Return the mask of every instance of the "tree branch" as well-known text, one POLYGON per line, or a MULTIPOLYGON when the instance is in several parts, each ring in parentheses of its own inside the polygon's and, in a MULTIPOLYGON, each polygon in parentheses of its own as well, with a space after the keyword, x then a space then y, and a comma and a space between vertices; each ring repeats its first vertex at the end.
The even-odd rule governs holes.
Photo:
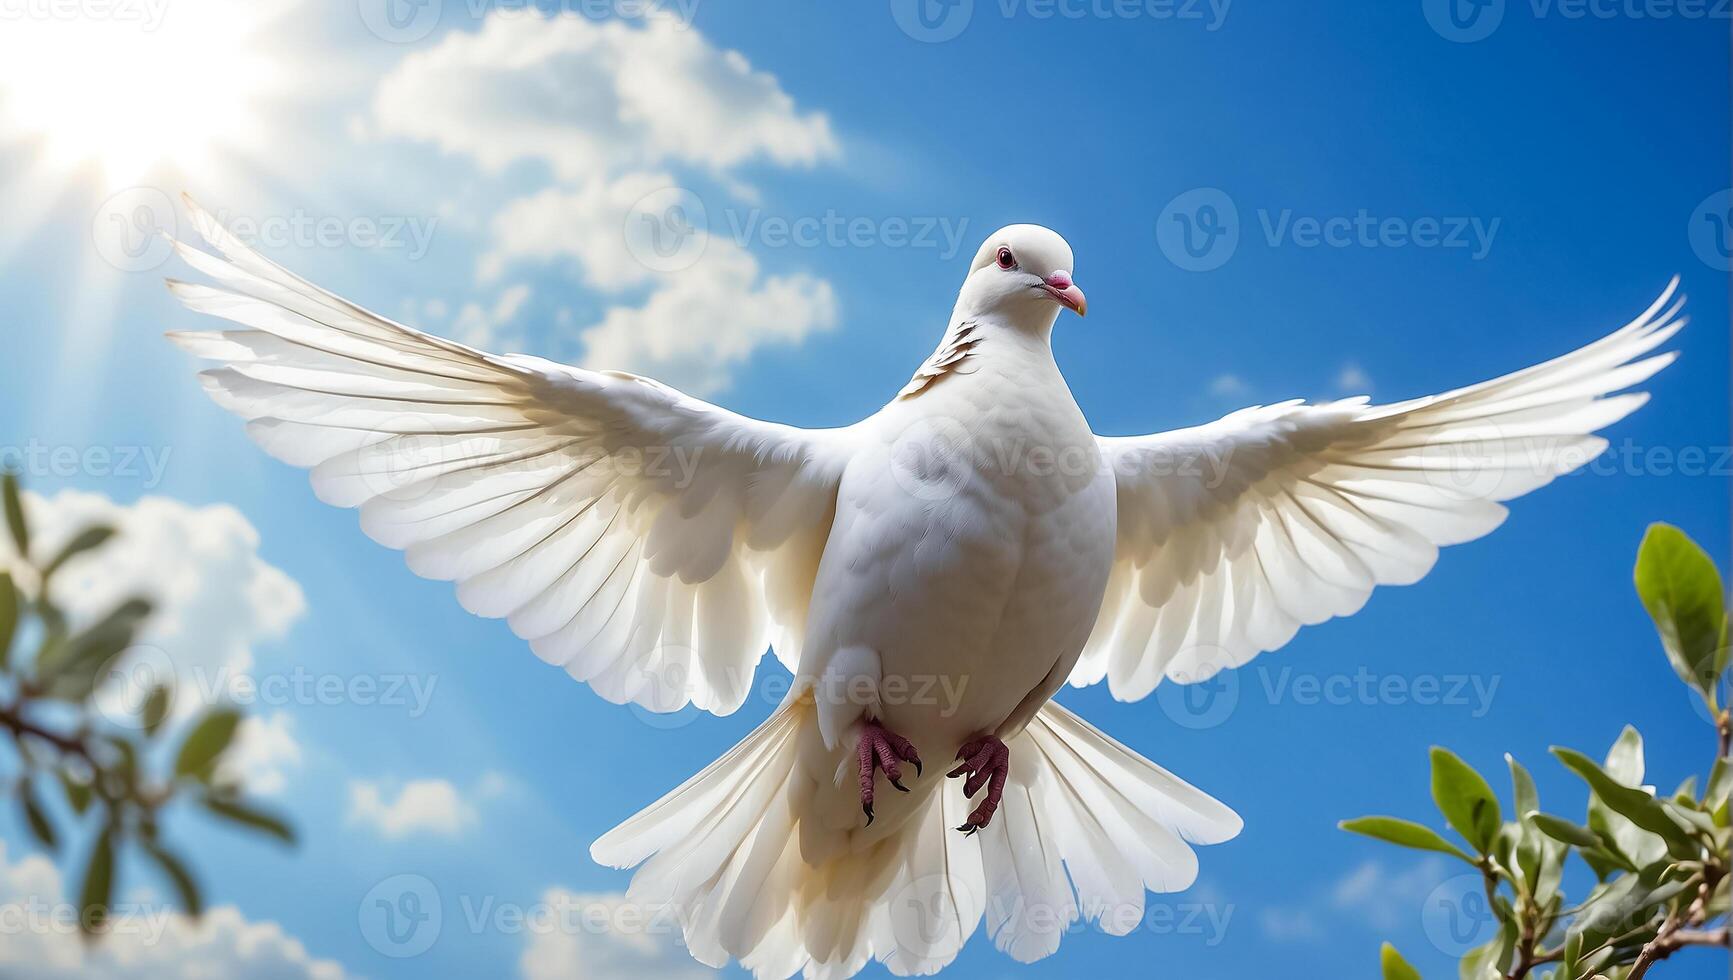
POLYGON ((82 738, 66 735, 35 723, 24 716, 19 705, 0 706, 0 726, 19 736, 28 735, 48 743, 64 754, 76 756, 95 766, 95 762, 89 749, 82 738))

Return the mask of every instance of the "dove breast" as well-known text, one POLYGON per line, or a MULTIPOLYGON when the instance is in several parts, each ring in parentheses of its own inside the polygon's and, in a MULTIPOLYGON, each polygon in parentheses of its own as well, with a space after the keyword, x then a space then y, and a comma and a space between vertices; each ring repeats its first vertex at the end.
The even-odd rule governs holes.
POLYGON ((802 675, 818 678, 836 650, 868 649, 878 655, 878 717, 937 760, 947 759, 968 737, 997 730, 1038 688, 1051 695, 1077 660, 1099 608, 1113 556, 1116 527, 1114 485, 1092 434, 1048 352, 1004 344, 984 346, 971 372, 945 378, 912 398, 899 400, 868 422, 872 434, 846 468, 839 488, 836 516, 813 590, 802 675))

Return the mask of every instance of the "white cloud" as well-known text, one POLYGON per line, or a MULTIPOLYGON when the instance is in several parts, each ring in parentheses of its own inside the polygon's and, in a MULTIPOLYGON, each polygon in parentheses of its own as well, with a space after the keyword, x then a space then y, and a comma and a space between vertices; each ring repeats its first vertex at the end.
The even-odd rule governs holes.
POLYGON ((475 302, 464 303, 445 332, 449 338, 472 347, 495 352, 523 346, 521 331, 506 329, 512 325, 531 293, 531 288, 524 284, 516 284, 503 289, 489 308, 475 302))
POLYGON ((1361 394, 1371 391, 1373 384, 1371 377, 1356 363, 1350 362, 1342 366, 1335 379, 1336 388, 1344 393, 1361 394))
POLYGON ((1243 394, 1248 391, 1248 387, 1244 380, 1236 375, 1230 373, 1220 375, 1212 380, 1208 389, 1210 394, 1220 396, 1235 396, 1243 394))
POLYGON ((129 980, 143 976, 158 980, 208 980, 219 976, 253 980, 341 980, 348 975, 337 962, 312 958, 302 943, 271 922, 252 922, 233 906, 210 907, 198 921, 163 906, 117 907, 108 932, 99 942, 85 944, 74 930, 76 907, 65 898, 59 870, 47 858, 31 855, 11 863, 0 841, 0 908, 7 916, 8 927, 0 949, 0 975, 13 980, 129 980))
POLYGON ((759 278, 757 261, 747 252, 714 238, 697 264, 669 277, 667 284, 638 307, 617 306, 608 310, 599 322, 582 330, 585 366, 645 373, 694 394, 708 394, 728 386, 733 370, 757 349, 768 344, 797 344, 810 335, 833 328, 838 318, 836 300, 828 281, 802 274, 759 278))
POLYGON ((474 824, 477 818, 473 807, 450 782, 442 779, 418 779, 401 784, 394 799, 387 801, 387 791, 376 781, 354 780, 349 783, 348 820, 352 823, 366 825, 392 840, 419 833, 455 837, 474 824))
POLYGON ((705 167, 717 172, 760 157, 781 165, 808 165, 837 154, 836 142, 823 113, 800 113, 773 75, 753 69, 740 53, 714 48, 696 31, 670 15, 651 15, 639 25, 623 20, 593 21, 577 15, 544 16, 532 10, 494 12, 477 32, 452 32, 432 48, 409 55, 383 79, 374 97, 374 119, 381 134, 431 142, 447 152, 467 155, 491 173, 523 159, 544 161, 561 179, 589 178, 615 170, 672 161, 705 167))
POLYGON ((727 386, 733 370, 765 345, 797 345, 812 334, 832 328, 839 317, 834 293, 827 281, 805 274, 763 277, 755 258, 735 242, 694 226, 682 253, 698 257, 680 268, 659 269, 640 259, 626 242, 626 224, 640 202, 653 192, 676 189, 671 176, 636 172, 611 181, 596 180, 576 189, 552 188, 507 204, 492 224, 493 245, 480 262, 479 275, 494 278, 512 261, 568 259, 576 264, 586 285, 610 293, 651 282, 654 287, 642 304, 610 306, 598 321, 581 330, 585 367, 641 372, 696 394, 710 394, 727 386))
POLYGON ((628 901, 621 893, 577 893, 553 887, 542 894, 541 903, 553 913, 550 917, 557 927, 532 931, 518 963, 523 980, 639 980, 644 977, 693 980, 715 976, 715 972, 693 960, 683 944, 677 918, 664 910, 652 910, 628 901))
POLYGON ((625 225, 634 205, 653 192, 676 185, 668 174, 639 172, 612 179, 593 179, 576 188, 551 188, 509 202, 491 221, 491 245, 478 264, 478 274, 484 281, 496 278, 510 261, 528 259, 540 261, 571 259, 579 264, 582 281, 590 287, 610 292, 652 281, 657 274, 634 256, 625 244, 625 225))
POLYGON ((257 795, 273 795, 281 793, 287 785, 289 771, 300 767, 302 759, 301 747, 293 732, 293 717, 280 709, 267 716, 249 715, 242 720, 232 745, 223 755, 219 768, 219 778, 237 781, 246 786, 249 793, 257 795))
MULTIPOLYGON (((654 192, 679 188, 668 168, 697 168, 735 195, 748 191, 732 170, 755 160, 783 167, 814 165, 840 155, 826 116, 799 110, 774 76, 755 69, 737 52, 714 48, 701 34, 669 15, 597 22, 577 15, 495 11, 477 31, 451 33, 430 49, 408 55, 378 86, 372 107, 377 134, 424 141, 471 160, 490 174, 524 161, 541 161, 559 184, 506 201, 487 223, 488 242, 476 269, 479 282, 496 282, 512 264, 570 262, 584 285, 608 295, 647 289, 637 302, 610 306, 582 332, 587 366, 643 372, 699 394, 712 393, 729 385, 733 369, 766 345, 795 344, 837 322, 836 296, 826 281, 809 275, 761 276, 757 261, 736 242, 703 237, 702 260, 675 268, 637 256, 626 240, 634 209, 654 192)), ((522 341, 520 332, 501 331, 511 317, 477 302, 461 307, 445 332, 469 344, 491 348, 522 341)), ((706 236, 699 213, 694 234, 706 236)))
MULTIPOLYGON (((93 524, 108 524, 119 532, 100 551, 75 558, 55 574, 54 596, 76 624, 97 618, 126 598, 144 595, 156 608, 138 647, 117 669, 139 686, 172 670, 179 680, 176 714, 188 715, 200 708, 195 694, 210 689, 224 676, 249 669, 256 644, 281 638, 306 609, 302 591, 293 578, 259 558, 259 534, 240 512, 226 505, 195 507, 168 497, 147 497, 125 506, 98 494, 66 490, 50 498, 26 493, 25 507, 32 533, 33 558, 43 563, 81 530, 93 524)), ((16 564, 16 555, 9 541, 0 540, 0 568, 16 564)))
POLYGON ((1266 937, 1278 941, 1313 940, 1338 933, 1340 921, 1352 921, 1376 932, 1387 932, 1418 922, 1426 896, 1445 878, 1446 867, 1442 859, 1430 857, 1404 870, 1396 871, 1373 859, 1358 865, 1324 888, 1317 898, 1299 905, 1271 905, 1258 911, 1258 924, 1266 937))

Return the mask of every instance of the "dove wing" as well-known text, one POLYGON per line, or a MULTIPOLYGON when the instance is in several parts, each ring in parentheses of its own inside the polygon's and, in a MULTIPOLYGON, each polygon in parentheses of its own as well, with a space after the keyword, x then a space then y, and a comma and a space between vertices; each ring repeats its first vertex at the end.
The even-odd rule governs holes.
POLYGON ((1499 502, 1527 493, 1589 462, 1607 446, 1592 433, 1631 413, 1648 398, 1642 393, 1611 394, 1642 382, 1672 361, 1677 353, 1650 354, 1684 325, 1675 280, 1647 312, 1615 333, 1562 357, 1494 380, 1429 397, 1377 407, 1360 398, 1321 404, 1294 402, 1244 409, 1207 425, 1151 435, 1098 439, 1117 486, 1118 533, 1114 564, 1100 616, 1069 682, 1082 687, 1106 679, 1115 698, 1132 701, 1147 696, 1164 677, 1192 683, 1286 644, 1301 627, 1359 611, 1377 584, 1412 584, 1431 570, 1440 546, 1473 540, 1497 528, 1508 512, 1499 502))
POLYGON ((480 616, 503 617, 543 660, 558 665, 611 701, 669 712, 689 704, 724 715, 742 705, 758 661, 771 641, 791 667, 850 438, 849 430, 807 430, 745 418, 633 374, 584 370, 522 355, 497 356, 426 334, 369 312, 289 273, 236 240, 210 215, 192 204, 197 228, 221 257, 178 243, 179 254, 217 285, 170 282, 171 291, 189 308, 236 322, 238 330, 169 334, 184 349, 219 363, 200 375, 217 403, 247 420, 247 433, 273 457, 309 469, 317 497, 336 506, 359 508, 362 530, 381 544, 404 551, 409 568, 426 577, 455 581, 460 604, 480 616))

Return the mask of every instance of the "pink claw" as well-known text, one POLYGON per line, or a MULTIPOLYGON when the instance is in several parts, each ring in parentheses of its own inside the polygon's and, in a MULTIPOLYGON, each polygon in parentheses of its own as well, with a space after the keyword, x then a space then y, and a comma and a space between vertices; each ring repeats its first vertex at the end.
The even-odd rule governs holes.
POLYGON ((890 783, 902 792, 910 791, 901 782, 901 768, 898 760, 910 762, 915 766, 918 776, 922 770, 922 765, 914 746, 906 739, 890 731, 876 720, 866 720, 863 725, 857 746, 860 792, 866 822, 869 827, 875 817, 873 808, 875 772, 882 769, 890 783))
POLYGON ((947 775, 952 778, 969 774, 963 788, 966 797, 971 798, 985 785, 988 794, 968 817, 966 822, 956 829, 968 835, 989 824, 1001 801, 1009 767, 1009 751, 1007 746, 995 736, 984 736, 967 742, 958 752, 957 758, 965 760, 947 775))

